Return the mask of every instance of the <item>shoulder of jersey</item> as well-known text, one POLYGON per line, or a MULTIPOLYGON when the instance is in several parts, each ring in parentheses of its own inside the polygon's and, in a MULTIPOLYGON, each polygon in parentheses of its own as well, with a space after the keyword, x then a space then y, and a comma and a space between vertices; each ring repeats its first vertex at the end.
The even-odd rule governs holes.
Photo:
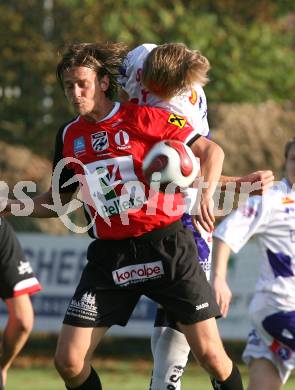
MULTIPOLYGON (((281 201, 282 197, 286 196, 286 191, 284 185, 285 184, 281 181, 277 183, 266 192, 263 196, 263 201, 266 207, 270 207, 271 208, 275 206, 276 204, 281 203, 281 201)), ((261 196, 258 197, 261 198, 261 196)))
POLYGON ((160 107, 145 105, 141 105, 135 104, 131 102, 127 102, 122 105, 122 107, 130 118, 142 120, 145 117, 148 121, 152 121, 157 117, 161 117, 168 122, 170 117, 176 115, 165 109, 161 107, 160 107), (134 114, 136 110, 136 115, 134 115, 134 114))
POLYGON ((59 129, 57 133, 57 137, 59 137, 64 140, 66 134, 68 130, 71 126, 79 121, 80 116, 75 116, 77 117, 73 118, 69 121, 63 124, 59 129))
POLYGON ((79 116, 77 116, 75 117, 61 125, 59 128, 58 133, 62 132, 72 124, 76 123, 79 119, 79 116))
POLYGON ((129 65, 132 65, 132 63, 139 62, 149 54, 157 45, 151 44, 143 44, 139 46, 138 46, 129 52, 127 55, 129 65))
POLYGON ((148 53, 152 51, 158 45, 154 44, 146 43, 138 46, 128 53, 128 54, 130 53, 139 54, 140 52, 144 52, 148 53))

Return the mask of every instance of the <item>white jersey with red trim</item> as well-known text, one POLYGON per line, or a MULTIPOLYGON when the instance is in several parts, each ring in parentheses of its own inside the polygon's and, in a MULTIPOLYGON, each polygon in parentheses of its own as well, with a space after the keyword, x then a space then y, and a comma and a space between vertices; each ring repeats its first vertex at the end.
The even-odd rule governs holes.
POLYGON ((146 105, 160 107, 167 110, 186 117, 191 125, 203 136, 208 136, 209 132, 209 127, 207 119, 207 105, 206 96, 203 89, 199 84, 195 83, 191 89, 180 94, 167 101, 161 99, 152 94, 142 85, 141 76, 143 64, 147 56, 157 45, 152 44, 144 44, 137 47, 128 53, 123 63, 121 70, 121 75, 118 80, 121 85, 128 94, 131 101, 140 105, 146 105))
POLYGON ((279 310, 285 311, 295 310, 295 191, 291 187, 286 179, 283 179, 263 196, 254 196, 249 198, 246 204, 235 211, 222 221, 215 231, 213 236, 222 240, 235 252, 239 251, 253 235, 257 236, 258 243, 261 250, 260 267, 260 273, 256 288, 256 292, 264 294, 265 299, 263 305, 269 305, 279 310))
POLYGON ((57 136, 52 183, 53 192, 74 192, 78 184, 71 184, 65 188, 64 184, 76 178, 82 191, 87 220, 94 222, 93 227, 89 233, 92 237, 106 239, 122 239, 128 237, 138 236, 150 231, 163 227, 181 218, 185 208, 182 194, 166 194, 152 190, 149 186, 145 184, 142 169, 142 162, 146 154, 155 143, 167 139, 175 139, 190 144, 199 134, 190 126, 185 118, 154 107, 139 106, 129 103, 120 105, 116 103, 111 113, 104 119, 98 122, 88 122, 80 116, 66 126, 61 128, 57 136), (64 158, 68 158, 66 168, 64 168, 64 158))

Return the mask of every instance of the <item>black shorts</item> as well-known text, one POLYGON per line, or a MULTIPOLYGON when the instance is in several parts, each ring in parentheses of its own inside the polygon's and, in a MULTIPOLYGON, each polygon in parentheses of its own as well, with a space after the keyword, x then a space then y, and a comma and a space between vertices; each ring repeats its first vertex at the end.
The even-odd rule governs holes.
POLYGON ((42 289, 33 272, 31 265, 25 258, 18 240, 13 230, 8 222, 4 218, 0 218, 0 298, 5 299, 14 297, 25 294, 31 294, 42 289))
POLYGON ((129 319, 141 295, 145 295, 160 304, 173 316, 174 320, 186 324, 190 324, 220 315, 219 309, 210 286, 207 281, 205 274, 196 259, 197 253, 193 233, 178 221, 167 227, 151 232, 139 237, 120 240, 95 240, 89 245, 87 257, 88 262, 82 274, 81 279, 67 310, 64 321, 65 324, 82 327, 92 327, 118 325, 125 326, 129 319))

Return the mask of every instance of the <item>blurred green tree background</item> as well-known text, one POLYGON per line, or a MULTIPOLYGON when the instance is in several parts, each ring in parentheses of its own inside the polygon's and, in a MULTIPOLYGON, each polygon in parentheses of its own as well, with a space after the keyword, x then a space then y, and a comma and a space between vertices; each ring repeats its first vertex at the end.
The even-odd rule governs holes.
POLYGON ((59 58, 58 53, 66 44, 74 42, 107 41, 125 41, 131 48, 144 42, 162 43, 167 42, 184 42, 191 48, 199 49, 210 61, 212 67, 210 73, 210 82, 206 88, 209 103, 240 102, 260 103, 270 100, 281 102, 288 100, 295 101, 295 2, 291 0, 250 0, 246 1, 224 0, 102 0, 0 0, 0 28, 1 40, 0 85, 0 122, 1 140, 25 145, 45 156, 50 157, 53 149, 54 137, 59 126, 68 120, 71 114, 59 85, 55 78, 55 68, 59 58))

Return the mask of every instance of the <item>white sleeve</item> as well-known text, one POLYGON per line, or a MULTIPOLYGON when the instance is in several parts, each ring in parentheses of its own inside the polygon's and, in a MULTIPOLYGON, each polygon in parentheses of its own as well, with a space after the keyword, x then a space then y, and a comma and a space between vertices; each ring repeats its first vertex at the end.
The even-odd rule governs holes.
POLYGON ((210 131, 208 122, 207 113, 208 115, 207 101, 205 93, 202 87, 200 87, 200 92, 199 90, 200 95, 198 100, 198 104, 201 118, 203 130, 203 133, 205 136, 209 134, 210 131))
MULTIPOLYGON (((183 106, 183 110, 182 114, 187 117, 188 120, 193 127, 199 130, 199 133, 204 136, 207 137, 209 133, 209 126, 207 118, 207 101, 205 93, 203 89, 199 84, 195 83, 192 89, 192 94, 195 93, 197 98, 196 104, 192 105, 188 102, 183 106)), ((189 99, 191 102, 192 95, 189 99)))
POLYGON ((237 253, 254 234, 258 234, 264 232, 267 226, 271 212, 271 202, 265 197, 257 196, 249 197, 247 202, 229 215, 219 224, 212 236, 222 240, 230 247, 233 252, 237 253))
POLYGON ((117 79, 118 84, 125 89, 131 70, 131 66, 130 66, 132 58, 132 53, 133 51, 130 52, 129 51, 123 61, 122 65, 120 68, 120 74, 117 79))

